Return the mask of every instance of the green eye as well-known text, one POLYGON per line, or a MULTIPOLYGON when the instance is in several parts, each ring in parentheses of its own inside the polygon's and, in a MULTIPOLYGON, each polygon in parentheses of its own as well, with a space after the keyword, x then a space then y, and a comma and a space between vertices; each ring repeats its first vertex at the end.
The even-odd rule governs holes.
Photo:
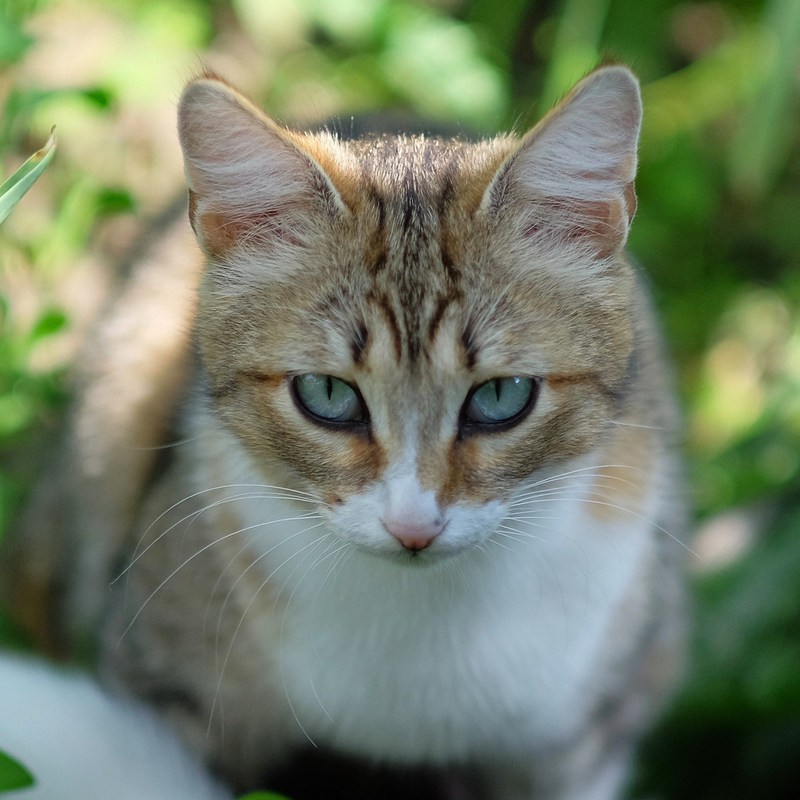
POLYGON ((462 416, 463 422, 467 424, 474 424, 486 426, 517 423, 533 407, 538 387, 537 381, 530 377, 513 376, 492 379, 478 386, 467 399, 462 416))
POLYGON ((339 424, 366 422, 366 411, 358 392, 347 383, 333 376, 313 373, 308 373, 293 377, 292 384, 294 397, 299 406, 312 418, 323 423, 339 424))

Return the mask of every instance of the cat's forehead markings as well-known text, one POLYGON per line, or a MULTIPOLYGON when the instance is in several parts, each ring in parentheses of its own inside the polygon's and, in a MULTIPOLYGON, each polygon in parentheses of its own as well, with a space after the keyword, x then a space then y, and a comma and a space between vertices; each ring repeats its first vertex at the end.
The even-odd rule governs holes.
POLYGON ((446 313, 451 306, 462 299, 461 293, 457 291, 453 291, 439 296, 428 324, 427 335, 427 340, 429 344, 433 344, 437 338, 441 325, 446 313))
POLYGON ((355 365, 362 367, 366 367, 366 352, 369 339, 369 331, 363 320, 358 320, 356 324, 351 344, 351 354, 355 365))
POLYGON ((479 349, 477 345, 474 329, 474 323, 471 317, 467 321, 462 332, 461 339, 461 344, 463 348, 464 360, 465 365, 468 370, 472 370, 476 366, 479 349))
POLYGON ((388 331, 393 345, 396 361, 400 363, 403 351, 403 335, 389 297, 385 294, 377 291, 372 291, 367 297, 368 301, 376 311, 379 318, 381 318, 385 326, 388 331))
POLYGON ((386 203, 377 186, 371 178, 367 177, 362 163, 362 178, 367 188, 366 194, 373 212, 370 216, 374 219, 375 223, 369 238, 364 261, 367 268, 373 275, 379 273, 386 267, 387 257, 386 226, 386 203))

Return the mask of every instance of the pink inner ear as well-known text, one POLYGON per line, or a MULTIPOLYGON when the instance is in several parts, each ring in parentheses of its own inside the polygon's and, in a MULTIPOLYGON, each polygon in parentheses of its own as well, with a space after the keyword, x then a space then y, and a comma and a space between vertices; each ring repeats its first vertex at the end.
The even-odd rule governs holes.
POLYGON ((201 79, 189 85, 181 101, 179 113, 179 127, 190 193, 189 208, 190 220, 202 247, 210 255, 222 255, 238 245, 256 246, 265 250, 281 245, 301 246, 306 242, 324 205, 337 206, 338 195, 322 169, 304 149, 302 138, 283 130, 232 89, 215 80, 201 79))
POLYGON ((593 201, 580 199, 556 198, 544 198, 531 204, 536 208, 533 218, 523 229, 523 235, 531 238, 553 233, 562 241, 576 241, 587 240, 595 246, 598 258, 608 257, 621 248, 626 240, 628 230, 636 208, 636 197, 633 184, 627 184, 620 198, 593 201))
POLYGON ((598 71, 583 81, 564 102, 525 137, 490 185, 486 201, 488 207, 516 217, 524 236, 537 238, 544 243, 573 242, 601 257, 607 257, 624 246, 636 206, 634 184, 637 158, 636 152, 641 115, 641 105, 638 86, 632 75, 625 70, 609 67, 598 71))
POLYGON ((209 254, 215 256, 220 256, 228 252, 237 245, 245 243, 254 244, 266 250, 278 243, 301 247, 304 243, 300 233, 298 215, 285 209, 266 210, 258 213, 237 214, 235 210, 227 211, 209 211, 202 213, 193 212, 192 205, 190 201, 190 215, 193 228, 209 254))

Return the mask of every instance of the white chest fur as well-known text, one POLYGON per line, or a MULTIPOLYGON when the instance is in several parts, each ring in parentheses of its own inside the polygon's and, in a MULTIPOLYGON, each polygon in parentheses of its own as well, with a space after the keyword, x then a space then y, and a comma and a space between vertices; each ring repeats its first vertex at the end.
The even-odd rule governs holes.
MULTIPOLYGON (((615 613, 653 545, 649 524, 634 514, 612 523, 591 518, 588 505, 563 500, 547 508, 547 530, 535 530, 536 538, 493 541, 432 566, 396 562, 348 547, 311 519, 258 527, 264 521, 298 516, 297 504, 281 500, 237 502, 239 512, 258 532, 252 543, 261 556, 257 567, 280 597, 274 608, 282 617, 277 641, 275 619, 263 628, 272 632, 263 644, 279 664, 279 678, 298 738, 394 762, 444 762, 495 756, 506 757, 563 740, 581 726, 591 702, 597 664, 615 613)), ((252 615, 246 624, 257 627, 260 621, 252 615)))

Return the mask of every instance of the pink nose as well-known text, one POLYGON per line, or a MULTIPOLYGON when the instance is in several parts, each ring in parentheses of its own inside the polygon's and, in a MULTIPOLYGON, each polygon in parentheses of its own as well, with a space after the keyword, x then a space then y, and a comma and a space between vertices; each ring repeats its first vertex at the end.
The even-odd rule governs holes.
POLYGON ((413 552, 417 552, 426 549, 441 532, 444 526, 441 522, 429 523, 416 523, 409 521, 384 521, 384 528, 406 549, 413 552))

